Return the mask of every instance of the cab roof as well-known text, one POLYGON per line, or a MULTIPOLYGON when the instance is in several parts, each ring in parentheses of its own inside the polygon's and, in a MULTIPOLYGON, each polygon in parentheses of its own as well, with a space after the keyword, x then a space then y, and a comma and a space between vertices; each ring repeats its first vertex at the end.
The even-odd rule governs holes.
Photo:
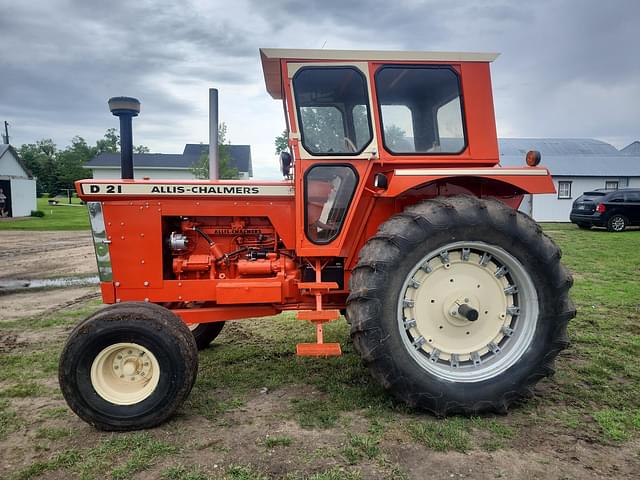
POLYGON ((281 71, 280 60, 303 61, 314 60, 337 61, 358 61, 407 62, 440 62, 444 63, 477 62, 487 63, 492 62, 498 57, 499 53, 447 52, 401 51, 369 50, 336 50, 314 49, 291 49, 261 48, 260 52, 267 91, 274 99, 282 99, 281 86, 281 71))

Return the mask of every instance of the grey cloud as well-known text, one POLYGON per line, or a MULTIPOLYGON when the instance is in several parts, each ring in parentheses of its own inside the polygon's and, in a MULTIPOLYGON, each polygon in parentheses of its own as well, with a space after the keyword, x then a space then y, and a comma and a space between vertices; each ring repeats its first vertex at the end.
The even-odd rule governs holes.
MULTIPOLYGON (((244 110, 255 101, 255 87, 262 84, 257 48, 263 46, 318 48, 326 41, 328 48, 387 48, 421 50, 499 51, 503 54, 492 67, 498 123, 502 130, 521 136, 576 136, 632 139, 638 138, 640 67, 637 57, 637 32, 640 3, 634 0, 607 2, 592 0, 543 0, 535 2, 496 0, 471 2, 354 0, 343 1, 252 0, 195 4, 171 1, 117 1, 59 0, 5 4, 0 21, 0 43, 3 47, 0 82, 0 115, 25 129, 24 142, 47 136, 95 132, 114 123, 106 111, 105 100, 113 94, 137 95, 152 112, 140 119, 140 132, 148 138, 188 140, 189 129, 177 127, 207 108, 185 100, 185 91, 213 86, 239 86, 251 93, 243 98, 222 97, 231 110, 244 110)), ((232 137, 250 141, 240 130, 252 122, 248 119, 231 128, 232 137)), ((269 143, 270 139, 261 138, 255 142, 269 143)))

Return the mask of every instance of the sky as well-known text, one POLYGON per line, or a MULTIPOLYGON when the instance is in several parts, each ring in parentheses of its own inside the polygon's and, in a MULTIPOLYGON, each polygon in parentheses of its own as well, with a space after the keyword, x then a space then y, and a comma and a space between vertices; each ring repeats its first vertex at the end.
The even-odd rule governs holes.
POLYGON ((497 126, 499 137, 549 137, 598 138, 621 148, 640 137, 640 2, 636 0, 441 1, 249 0, 132 1, 108 0, 0 0, 0 121, 9 121, 11 142, 14 146, 51 137, 59 147, 65 147, 76 134, 93 143, 118 122, 107 110, 108 97, 122 95, 138 97, 143 105, 140 116, 134 120, 134 143, 148 146, 152 152, 181 153, 185 143, 208 143, 208 88, 219 89, 220 119, 227 124, 230 143, 251 145, 255 179, 279 179, 273 141, 285 127, 281 102, 272 99, 265 90, 258 49, 262 47, 500 52, 500 57, 491 65, 497 126))

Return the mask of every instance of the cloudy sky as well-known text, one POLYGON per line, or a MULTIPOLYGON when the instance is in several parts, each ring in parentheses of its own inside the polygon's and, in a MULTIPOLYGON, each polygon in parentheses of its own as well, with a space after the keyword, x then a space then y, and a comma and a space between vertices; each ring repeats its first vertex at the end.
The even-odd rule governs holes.
POLYGON ((258 51, 258 47, 490 51, 502 53, 492 67, 498 134, 503 137, 591 137, 611 142, 620 148, 640 137, 640 5, 637 0, 440 1, 250 0, 155 0, 28 0, 0 0, 0 120, 10 121, 11 143, 18 145, 50 137, 60 146, 66 146, 75 134, 93 142, 118 121, 108 113, 106 101, 111 95, 131 95, 141 99, 143 111, 134 126, 134 143, 148 145, 153 152, 180 153, 185 143, 208 142, 208 88, 217 87, 220 92, 220 118, 227 123, 231 143, 252 144, 255 177, 278 178, 272 139, 285 128, 281 105, 265 92, 258 51))

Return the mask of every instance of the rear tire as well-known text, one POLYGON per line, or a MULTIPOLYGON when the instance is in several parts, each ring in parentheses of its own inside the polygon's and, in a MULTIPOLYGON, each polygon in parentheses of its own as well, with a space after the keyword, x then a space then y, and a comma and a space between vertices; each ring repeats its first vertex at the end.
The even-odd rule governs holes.
POLYGON ((212 323, 189 324, 188 327, 193 335, 197 345, 198 350, 202 350, 208 347, 208 346, 214 339, 218 337, 224 326, 225 322, 210 322, 212 323))
POLYGON ((121 431, 151 428, 167 420, 179 407, 191 391, 197 375, 198 355, 194 337, 180 318, 165 308, 154 304, 133 302, 110 306, 92 315, 79 324, 71 333, 61 354, 59 366, 59 382, 63 395, 69 406, 80 418, 99 429, 121 431))
POLYGON ((567 322, 575 316, 575 309, 568 295, 572 277, 560 263, 560 250, 531 218, 497 201, 463 196, 433 199, 410 207, 386 221, 361 250, 358 263, 351 276, 351 293, 347 302, 353 344, 375 378, 394 395, 411 406, 430 411, 439 416, 457 413, 474 414, 488 411, 503 412, 513 403, 531 395, 531 387, 541 379, 552 374, 554 358, 568 345, 567 322), (466 317, 469 307, 477 313, 466 317), (458 311, 463 302, 468 308, 458 311))
POLYGON ((607 225, 607 230, 611 232, 621 232, 625 230, 628 224, 628 220, 624 216, 617 214, 615 214, 608 220, 607 225))

